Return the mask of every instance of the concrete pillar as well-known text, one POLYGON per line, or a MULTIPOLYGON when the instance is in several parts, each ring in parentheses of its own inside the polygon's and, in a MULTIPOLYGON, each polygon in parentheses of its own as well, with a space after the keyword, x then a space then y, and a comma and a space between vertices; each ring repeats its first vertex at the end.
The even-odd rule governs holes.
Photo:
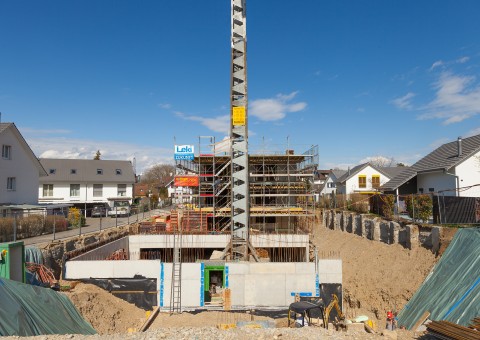
POLYGON ((362 237, 369 239, 372 239, 373 229, 373 223, 372 219, 366 218, 365 218, 361 221, 363 221, 363 230, 362 237))
POLYGON ((323 208, 322 215, 322 223, 324 228, 328 227, 327 226, 328 210, 324 209, 323 208))
POLYGON ((363 218, 361 214, 357 215, 355 215, 354 222, 354 226, 353 230, 354 234, 361 236, 363 236, 363 221, 362 223, 363 218))
POLYGON ((380 224, 382 220, 378 218, 375 218, 373 221, 373 228, 372 239, 375 241, 380 241, 380 224))
POLYGON ((382 220, 379 224, 379 240, 384 243, 390 244, 390 223, 387 221, 382 220))
POLYGON ((353 226, 354 214, 350 213, 352 212, 347 212, 347 217, 346 222, 345 231, 351 233, 353 232, 353 226))
POLYGON ((431 233, 431 237, 432 247, 431 249, 432 253, 437 254, 440 248, 440 234, 441 228, 437 226, 436 226, 432 228, 431 233))
POLYGON ((330 214, 329 219, 329 223, 328 228, 333 230, 334 229, 335 217, 335 211, 333 210, 331 210, 329 216, 330 214))
POLYGON ((341 228, 342 218, 342 214, 343 216, 342 212, 339 212, 335 214, 335 224, 334 229, 336 230, 340 230, 341 228))
POLYGON ((406 226, 407 238, 407 243, 406 245, 408 249, 412 249, 418 247, 419 245, 419 231, 418 226, 414 225, 408 225, 406 226))
POLYGON ((390 229, 389 230, 389 240, 390 240, 389 244, 398 244, 399 242, 399 236, 400 224, 392 221, 389 225, 390 229))

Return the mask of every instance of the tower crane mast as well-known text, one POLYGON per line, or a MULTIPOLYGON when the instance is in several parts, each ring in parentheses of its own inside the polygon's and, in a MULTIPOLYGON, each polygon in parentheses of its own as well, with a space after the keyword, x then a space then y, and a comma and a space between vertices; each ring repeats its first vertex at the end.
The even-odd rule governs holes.
POLYGON ((246 34, 246 0, 231 0, 231 114, 230 125, 231 155, 232 159, 231 166, 232 181, 231 214, 232 259, 247 260, 249 244, 249 221, 250 217, 249 204, 248 137, 248 119, 247 108, 248 104, 247 89, 246 34))

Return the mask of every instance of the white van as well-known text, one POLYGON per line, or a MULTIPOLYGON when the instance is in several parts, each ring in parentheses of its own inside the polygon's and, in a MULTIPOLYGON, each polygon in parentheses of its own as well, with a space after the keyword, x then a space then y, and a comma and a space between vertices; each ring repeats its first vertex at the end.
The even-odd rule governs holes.
POLYGON ((112 217, 119 216, 129 216, 131 213, 131 208, 128 200, 116 200, 114 202, 113 200, 113 205, 109 211, 108 212, 108 216, 112 217))

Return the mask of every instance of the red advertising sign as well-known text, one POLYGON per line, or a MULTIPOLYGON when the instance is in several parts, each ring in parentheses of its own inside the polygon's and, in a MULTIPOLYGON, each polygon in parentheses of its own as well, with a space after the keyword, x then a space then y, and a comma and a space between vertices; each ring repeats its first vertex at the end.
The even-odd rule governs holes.
POLYGON ((198 187, 199 185, 199 180, 198 176, 175 176, 174 182, 174 186, 177 187, 198 187))

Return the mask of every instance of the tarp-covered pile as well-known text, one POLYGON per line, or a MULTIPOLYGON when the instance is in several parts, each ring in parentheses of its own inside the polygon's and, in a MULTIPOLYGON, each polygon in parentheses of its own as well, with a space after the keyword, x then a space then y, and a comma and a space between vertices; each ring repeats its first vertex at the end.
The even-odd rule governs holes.
POLYGON ((464 326, 468 326, 471 320, 480 315, 480 227, 459 230, 438 263, 422 285, 398 316, 398 324, 411 329, 426 311, 430 313, 429 319, 438 321, 445 320, 464 326))
POLYGON ((96 334, 96 332, 90 324, 84 320, 70 300, 63 294, 49 289, 16 282, 5 279, 0 279, 0 336, 33 336, 47 334, 82 334, 87 335, 96 334))

